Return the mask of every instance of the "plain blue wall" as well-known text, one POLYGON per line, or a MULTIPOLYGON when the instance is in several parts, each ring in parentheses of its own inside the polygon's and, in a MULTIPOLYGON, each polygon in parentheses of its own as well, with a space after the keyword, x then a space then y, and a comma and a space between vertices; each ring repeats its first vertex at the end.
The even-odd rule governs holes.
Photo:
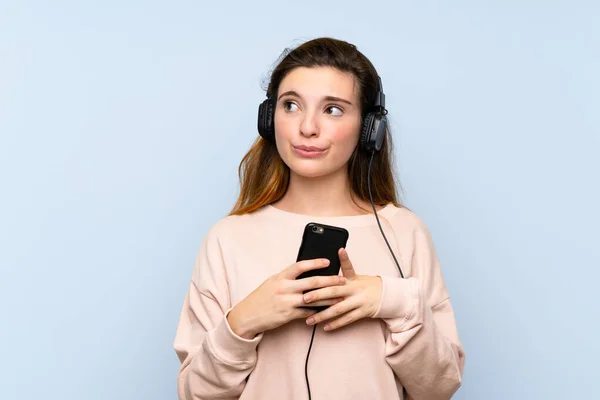
POLYGON ((467 357, 464 384, 455 399, 590 399, 600 377, 600 314, 598 306, 600 198, 600 5, 596 2, 471 1, 371 2, 369 8, 362 2, 271 2, 207 5, 197 1, 110 1, 92 5, 74 1, 40 2, 4 0, 0 6, 0 394, 1 399, 97 400, 174 399, 178 364, 172 345, 180 310, 200 242, 209 227, 229 211, 237 193, 237 164, 256 135, 256 109, 263 96, 261 81, 283 49, 324 34, 353 42, 373 61, 382 76, 396 140, 398 163, 407 203, 431 228, 452 296, 467 357))

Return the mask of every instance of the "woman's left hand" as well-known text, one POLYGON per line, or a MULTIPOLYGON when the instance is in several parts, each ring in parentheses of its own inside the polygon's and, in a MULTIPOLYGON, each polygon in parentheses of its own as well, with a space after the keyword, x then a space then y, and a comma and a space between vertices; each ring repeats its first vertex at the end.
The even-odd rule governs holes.
POLYGON ((314 314, 306 320, 307 324, 312 325, 328 320, 332 320, 325 325, 325 330, 333 330, 349 324, 365 317, 372 318, 378 309, 381 300, 382 288, 382 282, 379 276, 356 275, 351 262, 345 249, 343 248, 337 251, 341 262, 341 270, 347 281, 345 285, 327 287, 309 292, 304 295, 305 303, 310 304, 315 301, 328 299, 343 298, 339 302, 318 313, 314 314))

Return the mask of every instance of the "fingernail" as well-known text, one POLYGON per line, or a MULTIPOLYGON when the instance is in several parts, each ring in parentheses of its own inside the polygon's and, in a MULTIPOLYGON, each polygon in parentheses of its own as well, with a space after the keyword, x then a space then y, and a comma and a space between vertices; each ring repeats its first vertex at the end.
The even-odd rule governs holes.
POLYGON ((309 302, 312 298, 313 297, 309 294, 305 294, 303 297, 305 302, 309 302))
POLYGON ((314 322, 314 318, 310 317, 309 317, 306 322, 307 322, 308 325, 312 325, 314 322))
POLYGON ((332 327, 328 324, 324 326, 324 330, 330 330, 331 328, 332 327))
POLYGON ((327 259, 326 259, 324 260, 323 261, 323 265, 328 266, 330 263, 331 262, 327 259))
POLYGON ((347 252, 345 248, 342 248, 342 255, 343 257, 347 257, 347 252))

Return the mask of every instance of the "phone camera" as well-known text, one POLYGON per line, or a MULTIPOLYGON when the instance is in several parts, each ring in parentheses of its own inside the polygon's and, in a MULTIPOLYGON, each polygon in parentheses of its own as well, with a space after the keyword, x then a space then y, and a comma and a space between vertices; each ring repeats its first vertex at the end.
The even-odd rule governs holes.
POLYGON ((324 232, 324 228, 315 225, 315 226, 312 227, 312 231, 316 233, 319 233, 320 234, 324 232))

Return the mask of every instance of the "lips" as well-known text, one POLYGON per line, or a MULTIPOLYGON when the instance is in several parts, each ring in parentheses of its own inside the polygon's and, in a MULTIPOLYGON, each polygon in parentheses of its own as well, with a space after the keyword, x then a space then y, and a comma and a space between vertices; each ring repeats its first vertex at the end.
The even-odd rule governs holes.
POLYGON ((293 146, 297 149, 310 152, 321 152, 325 150, 325 149, 320 148, 313 146, 308 146, 301 145, 297 146, 293 146))
POLYGON ((320 148, 315 146, 311 146, 299 145, 297 146, 292 146, 295 153, 300 156, 304 158, 313 158, 318 157, 324 154, 327 150, 327 149, 320 148))

